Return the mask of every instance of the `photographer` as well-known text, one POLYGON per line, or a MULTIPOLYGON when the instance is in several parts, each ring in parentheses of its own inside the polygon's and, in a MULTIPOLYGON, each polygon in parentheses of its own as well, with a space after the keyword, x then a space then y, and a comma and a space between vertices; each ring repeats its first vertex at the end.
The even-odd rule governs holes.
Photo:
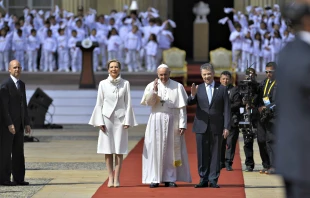
POLYGON ((221 151, 221 168, 225 167, 227 171, 233 171, 232 166, 235 153, 236 144, 238 140, 239 134, 239 129, 238 125, 240 116, 239 109, 241 105, 241 97, 236 86, 235 88, 231 83, 231 73, 227 71, 223 71, 221 74, 220 79, 220 83, 224 86, 226 86, 228 91, 231 107, 231 115, 232 113, 231 120, 231 129, 227 139, 223 139, 221 151))
POLYGON ((252 172, 254 168, 255 164, 253 155, 254 155, 253 147, 255 135, 255 131, 257 126, 258 114, 257 106, 258 102, 257 97, 258 99, 258 91, 259 85, 256 80, 256 75, 257 77, 256 71, 252 68, 247 68, 246 73, 245 80, 241 81, 239 85, 238 91, 241 96, 244 110, 241 117, 241 122, 239 122, 239 127, 243 135, 244 143, 244 150, 246 158, 245 161, 246 168, 245 171, 248 172, 252 172))
POLYGON ((263 169, 259 173, 274 174, 275 170, 274 169, 274 134, 273 127, 275 116, 275 97, 276 81, 274 77, 274 73, 277 66, 275 62, 269 62, 266 66, 266 71, 267 78, 260 84, 259 95, 259 99, 258 110, 260 113, 260 118, 258 122, 258 131, 257 138, 259 149, 263 164, 263 169))

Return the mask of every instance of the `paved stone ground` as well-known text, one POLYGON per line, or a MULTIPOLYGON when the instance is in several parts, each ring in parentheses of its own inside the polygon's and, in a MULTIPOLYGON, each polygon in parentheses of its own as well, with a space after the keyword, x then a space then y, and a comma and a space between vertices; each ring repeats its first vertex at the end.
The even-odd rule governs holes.
POLYGON ((0 189, 0 197, 17 198, 29 198, 33 196, 36 193, 43 187, 51 181, 53 179, 47 179, 38 178, 34 179, 28 179, 28 181, 32 184, 28 186, 17 186, 11 187, 1 186, 0 189))
MULTIPOLYGON (((47 198, 51 197, 56 198, 60 197, 73 198, 84 198, 91 197, 107 178, 107 174, 104 161, 104 156, 96 153, 97 145, 98 129, 87 125, 64 125, 64 129, 51 129, 47 130, 37 129, 33 129, 33 136, 38 138, 41 142, 25 143, 26 173, 26 180, 32 185, 23 187, 0 187, 0 197, 20 197, 47 198)), ((257 145, 255 142, 254 150, 255 162, 256 162, 255 171, 250 173, 243 172, 245 183, 246 198, 284 198, 284 189, 282 179, 275 175, 269 175, 259 174, 258 171, 262 168, 257 145)), ((130 129, 129 136, 129 149, 130 151, 144 135, 145 125, 141 125, 130 129)), ((243 143, 243 139, 239 138, 242 162, 244 162, 243 143)))
MULTIPOLYGON (((260 174, 259 171, 263 168, 261 159, 259 153, 259 151, 257 143, 257 139, 255 139, 254 148, 254 155, 255 167, 253 172, 243 172, 243 174, 245 185, 245 189, 246 197, 249 198, 285 198, 285 191, 283 181, 281 177, 277 175, 272 175, 260 174)), ((243 147, 243 138, 239 136, 239 141, 241 156, 242 163, 244 164, 245 158, 243 147)), ((243 170, 245 170, 245 166, 243 164, 243 170)))
POLYGON ((26 170, 105 170, 106 166, 105 163, 99 162, 29 162, 27 163, 26 164, 26 170))
MULTIPOLYGON (((30 181, 31 186, 20 188, 15 192, 13 188, 9 188, 11 194, 3 193, 3 197, 16 193, 16 197, 32 197, 36 198, 61 197, 74 198, 79 197, 83 198, 87 197, 91 197, 107 178, 106 167, 104 161, 104 155, 96 154, 98 134, 98 129, 88 125, 64 125, 64 129, 33 129, 32 135, 40 140, 40 142, 25 142, 26 173, 26 181, 30 181)), ((130 129, 129 134, 129 150, 131 150, 142 137, 144 135, 145 125, 141 125, 130 129)), ((2 197, 1 192, 0 197, 2 197)))

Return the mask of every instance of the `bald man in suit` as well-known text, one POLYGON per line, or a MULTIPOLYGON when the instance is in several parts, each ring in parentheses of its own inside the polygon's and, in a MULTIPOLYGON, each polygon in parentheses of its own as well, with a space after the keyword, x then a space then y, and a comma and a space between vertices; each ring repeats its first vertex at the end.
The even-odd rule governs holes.
POLYGON ((3 107, 3 127, 1 142, 1 184, 6 186, 25 185, 29 185, 29 182, 24 181, 25 175, 24 145, 24 131, 29 134, 31 130, 29 123, 27 108, 26 94, 25 89, 25 84, 19 79, 21 74, 21 67, 20 63, 16 60, 12 60, 9 65, 9 71, 10 75, 7 79, 2 82, 1 87, 1 99, 3 107), (13 176, 13 181, 10 180, 12 174, 13 176))

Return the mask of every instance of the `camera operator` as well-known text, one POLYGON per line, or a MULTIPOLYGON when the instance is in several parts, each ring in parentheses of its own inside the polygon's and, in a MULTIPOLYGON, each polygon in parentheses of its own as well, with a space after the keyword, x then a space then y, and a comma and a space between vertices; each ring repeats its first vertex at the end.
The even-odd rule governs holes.
POLYGON ((224 86, 226 86, 228 91, 231 107, 231 114, 232 112, 231 121, 231 127, 230 132, 227 138, 228 139, 223 139, 221 153, 221 168, 225 167, 227 171, 233 171, 232 167, 233 161, 235 154, 236 143, 237 143, 239 135, 239 129, 238 125, 240 116, 239 109, 242 103, 240 94, 238 93, 238 89, 231 84, 231 73, 227 71, 223 71, 221 74, 220 79, 220 83, 224 86))
POLYGON ((242 98, 242 107, 244 108, 244 112, 240 120, 248 122, 248 124, 242 124, 242 122, 239 122, 239 128, 243 134, 244 144, 244 150, 246 158, 245 161, 246 168, 245 171, 248 172, 252 172, 254 168, 255 164, 254 159, 254 152, 253 147, 255 136, 255 132, 257 125, 258 116, 257 103, 259 83, 255 80, 257 75, 256 72, 253 68, 247 68, 246 73, 245 80, 240 82, 238 90, 242 98))
POLYGON ((258 111, 260 112, 260 118, 258 122, 257 138, 259 149, 263 164, 263 168, 259 173, 274 174, 274 165, 274 135, 273 126, 275 117, 274 113, 275 107, 274 108, 275 97, 276 81, 274 77, 274 73, 277 66, 275 62, 269 62, 266 66, 266 79, 260 84, 259 95, 258 111))

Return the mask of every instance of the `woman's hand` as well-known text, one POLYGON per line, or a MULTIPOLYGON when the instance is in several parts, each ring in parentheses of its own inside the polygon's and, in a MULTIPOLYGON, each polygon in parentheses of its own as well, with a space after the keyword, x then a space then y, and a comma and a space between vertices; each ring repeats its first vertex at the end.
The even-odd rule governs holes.
POLYGON ((129 127, 129 125, 124 125, 123 127, 124 129, 128 129, 129 127))
POLYGON ((105 125, 102 125, 99 127, 101 131, 105 133, 106 132, 106 128, 105 125))

